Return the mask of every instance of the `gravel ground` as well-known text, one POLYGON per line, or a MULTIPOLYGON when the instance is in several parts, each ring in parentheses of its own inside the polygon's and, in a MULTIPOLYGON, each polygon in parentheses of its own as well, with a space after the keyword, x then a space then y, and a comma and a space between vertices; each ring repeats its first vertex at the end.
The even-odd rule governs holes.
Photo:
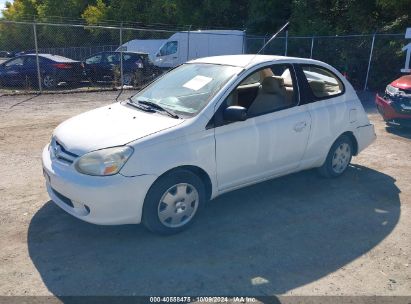
MULTIPOLYGON (((370 119, 375 125, 378 138, 376 142, 353 160, 353 164, 342 178, 330 180, 319 178, 313 170, 302 172, 249 187, 224 195, 210 202, 195 225, 183 233, 169 237, 154 236, 139 225, 111 226, 98 226, 82 222, 67 214, 51 202, 46 194, 41 167, 41 150, 48 142, 53 129, 62 121, 76 114, 112 102, 117 92, 36 96, 0 96, 0 199, 0 295, 163 295, 299 295, 411 295, 411 131, 386 128, 384 123, 373 107, 371 94, 363 96, 370 119)), ((131 95, 129 90, 123 97, 131 95)))

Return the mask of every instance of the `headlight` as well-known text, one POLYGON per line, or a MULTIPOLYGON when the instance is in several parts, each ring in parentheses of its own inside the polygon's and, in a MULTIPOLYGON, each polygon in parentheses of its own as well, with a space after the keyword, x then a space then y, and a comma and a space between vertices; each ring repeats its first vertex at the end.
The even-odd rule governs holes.
POLYGON ((399 93, 399 89, 395 87, 394 87, 391 85, 387 85, 386 90, 386 91, 389 95, 393 96, 399 93))
POLYGON ((99 150, 88 153, 79 158, 75 165, 76 170, 81 173, 89 175, 100 176, 104 176, 117 174, 127 161, 132 154, 134 150, 130 147, 125 146, 121 147, 117 147, 99 150))

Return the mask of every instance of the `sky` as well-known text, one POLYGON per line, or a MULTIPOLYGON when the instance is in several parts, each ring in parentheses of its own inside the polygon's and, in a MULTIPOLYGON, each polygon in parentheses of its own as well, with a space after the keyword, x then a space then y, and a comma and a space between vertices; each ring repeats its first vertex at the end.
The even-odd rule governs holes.
MULTIPOLYGON (((0 0, 0 17, 2 15, 1 12, 1 10, 5 7, 5 3, 7 0, 0 0)), ((8 0, 9 2, 13 2, 9 0, 8 0)))

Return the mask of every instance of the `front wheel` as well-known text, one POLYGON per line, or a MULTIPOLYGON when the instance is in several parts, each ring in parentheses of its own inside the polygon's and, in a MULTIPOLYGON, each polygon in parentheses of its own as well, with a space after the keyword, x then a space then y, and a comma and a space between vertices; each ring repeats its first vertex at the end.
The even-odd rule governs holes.
POLYGON ((158 179, 149 190, 144 202, 142 222, 150 231, 162 234, 173 234, 182 231, 192 224, 196 216, 204 205, 205 197, 205 191, 203 182, 199 177, 190 171, 184 170, 175 170, 158 179))
POLYGON ((135 79, 134 75, 132 74, 134 73, 124 73, 123 76, 123 84, 127 86, 133 86, 135 79))
POLYGON ((321 176, 329 178, 332 177, 337 177, 343 174, 347 168, 352 158, 353 149, 353 145, 351 140, 348 136, 342 135, 336 140, 330 149, 325 162, 318 170, 321 176))

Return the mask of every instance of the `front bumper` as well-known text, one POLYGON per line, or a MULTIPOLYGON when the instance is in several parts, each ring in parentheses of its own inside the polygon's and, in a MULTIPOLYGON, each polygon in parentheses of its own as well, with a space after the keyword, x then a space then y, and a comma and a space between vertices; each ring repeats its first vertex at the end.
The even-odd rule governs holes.
POLYGON ((141 219, 143 203, 148 190, 157 177, 153 175, 143 175, 131 177, 127 177, 120 174, 102 177, 85 175, 77 172, 72 164, 66 163, 51 157, 47 145, 43 151, 42 158, 44 174, 46 179, 46 186, 50 197, 57 205, 70 214, 80 219, 91 223, 105 225, 130 224, 140 223, 141 219))
POLYGON ((384 120, 388 122, 403 121, 411 120, 411 113, 407 113, 404 111, 400 112, 399 106, 395 107, 394 107, 392 102, 390 102, 381 96, 380 97, 377 93, 375 101, 377 108, 379 112, 382 116, 384 120))

